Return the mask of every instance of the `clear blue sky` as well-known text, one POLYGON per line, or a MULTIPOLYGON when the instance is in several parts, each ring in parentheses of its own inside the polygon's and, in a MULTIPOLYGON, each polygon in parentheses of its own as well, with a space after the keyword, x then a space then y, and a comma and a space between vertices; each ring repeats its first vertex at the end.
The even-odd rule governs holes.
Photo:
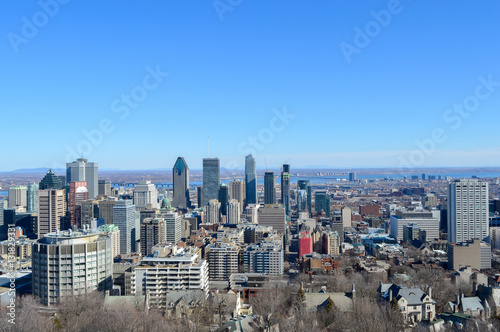
POLYGON ((4 1, 0 2, 1 106, 0 126, 2 141, 0 171, 47 166, 56 167, 75 157, 67 152, 80 149, 91 160, 99 163, 100 168, 141 169, 171 168, 179 155, 183 155, 191 168, 201 168, 201 159, 207 155, 207 137, 210 137, 210 156, 219 156, 223 167, 243 167, 244 153, 257 152, 257 166, 276 167, 287 160, 295 167, 315 166, 346 167, 395 167, 407 162, 415 166, 500 166, 499 130, 500 110, 500 86, 479 87, 481 100, 474 97, 481 77, 500 83, 500 23, 498 16, 500 5, 497 1, 466 2, 446 1, 401 1, 397 7, 392 1, 228 1, 74 1, 47 8, 52 17, 35 1, 4 1), (82 131, 97 129, 102 121, 113 128, 90 144, 82 131), (445 112, 466 99, 470 102, 480 101, 474 111, 463 114, 445 112), (434 128, 441 128, 446 138, 425 146, 421 152, 415 140, 431 140, 434 128), (131 108, 119 99, 133 91, 141 98, 140 91, 148 94, 131 108), (357 51, 345 57, 345 47, 356 47, 357 28, 369 33, 369 42, 358 38, 357 51), (284 111, 294 115, 284 127, 273 111, 284 111), (375 22, 372 13, 389 9, 390 17, 382 15, 383 25, 375 22), (158 85, 147 73, 158 68, 169 75, 160 76, 158 85), (249 137, 258 135, 258 150, 253 151, 249 137), (144 79, 151 90, 143 90, 144 79))

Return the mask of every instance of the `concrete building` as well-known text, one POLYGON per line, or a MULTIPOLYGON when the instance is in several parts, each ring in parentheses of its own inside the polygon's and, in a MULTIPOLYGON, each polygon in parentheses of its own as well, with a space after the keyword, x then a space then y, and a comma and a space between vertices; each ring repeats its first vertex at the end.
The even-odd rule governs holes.
POLYGON ((99 201, 95 200, 85 200, 81 202, 81 216, 80 220, 81 226, 86 225, 91 225, 93 220, 98 219, 99 219, 99 201))
POLYGON ((116 204, 117 199, 105 199, 107 200, 103 200, 99 201, 99 213, 98 217, 104 219, 105 223, 108 224, 113 224, 113 209, 116 204))
POLYGON ((182 252, 179 247, 171 254, 167 254, 163 249, 165 245, 153 247, 153 254, 143 258, 138 266, 132 271, 131 286, 131 294, 137 296, 143 296, 149 291, 149 300, 151 308, 162 309, 166 308, 168 293, 183 290, 197 290, 202 291, 205 295, 208 294, 208 283, 209 277, 207 261, 199 258, 198 254, 182 252))
POLYGON ((229 190, 230 200, 234 199, 238 201, 240 205, 240 211, 244 211, 245 201, 245 181, 230 181, 229 186, 229 190))
POLYGON ((205 212, 204 223, 207 224, 215 224, 220 222, 220 211, 221 203, 216 199, 211 199, 205 207, 205 212))
POLYGON ((118 227, 113 224, 106 224, 104 225, 103 225, 98 228, 98 232, 106 236, 110 237, 111 241, 112 252, 112 256, 113 258, 117 256, 120 252, 120 231, 118 227))
POLYGON ((159 208, 158 197, 158 191, 155 186, 151 181, 141 181, 134 189, 134 204, 137 210, 146 209, 155 209, 159 208))
POLYGON ((89 199, 95 199, 98 194, 98 163, 92 162, 88 162, 88 160, 84 158, 78 158, 77 160, 71 163, 66 163, 66 183, 76 182, 83 181, 87 182, 87 188, 89 192, 89 199))
POLYGON ((206 252, 206 257, 208 262, 209 268, 209 276, 210 280, 215 280, 228 281, 230 276, 234 273, 238 273, 238 264, 239 252, 240 250, 238 246, 229 244, 216 243, 209 245, 205 248, 206 252))
POLYGON ((140 237, 140 245, 141 253, 144 257, 152 253, 152 248, 157 245, 161 243, 165 243, 166 235, 166 229, 165 222, 163 218, 147 218, 141 221, 140 237))
POLYGON ((403 241, 403 231, 404 225, 413 224, 418 226, 422 230, 426 232, 426 237, 428 241, 436 239, 439 239, 440 210, 422 212, 402 210, 396 210, 394 214, 391 215, 390 220, 390 233, 392 237, 399 241, 403 241))
POLYGON ((25 212, 27 207, 27 189, 29 189, 25 186, 17 186, 13 187, 10 187, 8 193, 8 208, 11 209, 15 209, 20 212, 25 212))
POLYGON ((491 269, 491 247, 477 239, 467 242, 463 242, 459 244, 453 243, 448 243, 448 269, 455 270, 465 266, 469 266, 475 269, 491 269))
POLYGON ((66 214, 65 190, 49 189, 44 190, 39 190, 38 205, 38 213, 37 234, 39 239, 46 234, 54 232, 57 230, 61 229, 61 224, 62 218, 64 218, 66 214))
POLYGON ((273 275, 283 275, 284 271, 284 252, 282 247, 274 243, 265 243, 251 245, 246 248, 243 254, 243 263, 245 272, 252 273, 259 273, 273 275))
POLYGON ((58 304, 62 297, 70 297, 83 294, 97 290, 104 291, 112 289, 112 251, 111 238, 100 234, 86 231, 82 232, 76 232, 68 231, 48 233, 34 243, 32 249, 32 294, 39 299, 42 304, 50 306, 58 304))
POLYGON ((282 234, 286 234, 286 219, 285 208, 279 205, 269 205, 265 207, 258 209, 258 224, 265 226, 272 226, 274 230, 282 234))
POLYGON ((452 243, 461 243, 474 239, 485 240, 489 234, 488 225, 489 210, 488 183, 474 179, 463 179, 450 182, 448 186, 448 241, 452 243))
POLYGON ((245 199, 246 199, 245 203, 246 205, 251 204, 258 204, 257 195, 257 180, 256 165, 255 158, 250 154, 245 157, 245 188, 246 192, 245 199))
POLYGON ((129 254, 135 247, 135 207, 133 204, 132 200, 118 200, 113 208, 113 224, 119 228, 120 232, 120 254, 123 255, 129 254))
POLYGON ((182 216, 176 212, 168 212, 160 214, 165 221, 166 232, 165 233, 165 243, 172 243, 176 245, 181 239, 181 230, 182 216))
POLYGON ((323 254, 325 254, 331 256, 336 256, 340 255, 341 239, 339 235, 336 231, 326 231, 322 233, 322 242, 323 254))
POLYGON ((98 195, 107 196, 111 196, 111 182, 107 180, 98 180, 98 195))
POLYGON ((491 227, 489 228, 490 234, 490 243, 492 250, 495 249, 500 249, 500 227, 491 227))
POLYGON ((246 207, 246 218, 249 223, 258 223, 258 212, 260 208, 260 205, 256 204, 248 204, 246 207))
POLYGON ((183 157, 178 157, 173 167, 173 206, 177 208, 185 209, 191 206, 190 202, 189 189, 189 168, 186 162, 183 157))
POLYGON ((240 207, 241 207, 240 203, 236 200, 232 198, 227 205, 227 212, 228 210, 227 217, 227 223, 232 224, 239 224, 240 222, 240 218, 241 212, 240 207))
POLYGON ((211 200, 217 200, 218 198, 220 182, 220 162, 219 158, 203 158, 203 203, 205 204, 211 200))

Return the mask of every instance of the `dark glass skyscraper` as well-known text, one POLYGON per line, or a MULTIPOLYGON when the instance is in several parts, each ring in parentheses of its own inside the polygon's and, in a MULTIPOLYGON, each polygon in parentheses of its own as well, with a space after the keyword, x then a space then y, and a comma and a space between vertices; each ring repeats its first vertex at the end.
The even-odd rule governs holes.
POLYGON ((281 197, 282 203, 285 208, 285 212, 288 217, 290 214, 291 207, 290 206, 290 165, 288 164, 284 164, 282 169, 281 178, 281 197))
POLYGON ((331 217, 330 216, 330 198, 327 192, 325 191, 316 191, 315 194, 315 211, 319 213, 322 209, 325 213, 327 218, 331 217))
POLYGON ((276 185, 275 176, 274 172, 270 171, 266 171, 265 173, 264 180, 264 203, 267 204, 275 204, 276 202, 276 185))
POLYGON ((39 184, 39 190, 54 189, 63 189, 64 185, 61 181, 61 179, 57 176, 55 174, 52 170, 53 169, 49 169, 49 170, 39 184))
POLYGON ((220 162, 219 158, 203 158, 203 201, 204 205, 213 199, 218 199, 218 195, 220 182, 220 162))
POLYGON ((257 204, 257 188, 256 169, 256 165, 255 158, 250 154, 245 157, 245 175, 246 197, 246 205, 251 204, 257 204))
POLYGON ((220 185, 219 192, 219 198, 218 198, 221 205, 220 208, 220 214, 222 215, 226 215, 227 217, 227 206, 229 199, 229 187, 225 184, 224 183, 220 185))
POLYGON ((306 190, 307 194, 307 209, 310 215, 312 211, 312 196, 311 189, 310 180, 298 180, 297 185, 298 189, 301 190, 306 190))
POLYGON ((186 208, 190 207, 189 188, 189 168, 183 157, 178 157, 174 165, 173 170, 173 206, 177 208, 186 208))

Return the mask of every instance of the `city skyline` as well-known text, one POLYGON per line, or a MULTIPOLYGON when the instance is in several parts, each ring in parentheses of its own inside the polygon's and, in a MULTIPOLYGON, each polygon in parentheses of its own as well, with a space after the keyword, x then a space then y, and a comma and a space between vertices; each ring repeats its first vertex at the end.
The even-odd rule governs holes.
POLYGON ((306 4, 278 1, 274 3, 254 2, 237 5, 222 13, 212 3, 188 5, 180 1, 121 4, 113 1, 103 4, 91 1, 84 4, 75 3, 59 4, 56 13, 46 14, 47 21, 34 26, 33 19, 48 11, 38 3, 5 2, 0 5, 6 15, 0 22, 0 32, 5 38, 0 48, 7 64, 0 81, 4 87, 2 122, 18 125, 3 127, 4 137, 16 136, 16 144, 5 144, 4 153, 16 158, 1 158, 0 171, 44 166, 58 169, 82 156, 90 160, 98 160, 102 169, 124 168, 117 156, 126 150, 133 155, 125 169, 147 169, 168 168, 178 155, 183 155, 194 169, 201 169, 201 156, 207 156, 207 136, 211 141, 210 156, 219 156, 222 168, 243 168, 243 156, 252 153, 261 168, 267 164, 280 165, 287 159, 296 167, 396 167, 406 163, 420 167, 486 167, 500 165, 500 150, 489 136, 496 131, 496 110, 500 104, 500 75, 496 57, 499 37, 494 33, 500 24, 491 13, 497 12, 500 5, 491 1, 457 6, 453 2, 419 3, 404 1, 372 1, 306 4), (177 143, 157 158, 152 159, 159 138, 177 143), (41 128, 57 126, 59 141, 47 135, 33 135, 41 128), (71 125, 66 124, 77 114, 83 114, 71 125), (89 25, 87 17, 95 17, 95 24, 89 25), (18 154, 20 145, 25 153, 18 154), (119 4, 120 14, 115 16, 119 4))

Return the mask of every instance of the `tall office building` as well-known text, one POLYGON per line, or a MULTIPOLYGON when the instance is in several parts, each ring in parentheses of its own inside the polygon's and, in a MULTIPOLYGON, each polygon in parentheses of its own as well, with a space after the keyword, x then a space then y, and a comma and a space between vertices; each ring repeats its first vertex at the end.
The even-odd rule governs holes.
POLYGON ((217 200, 218 196, 220 181, 220 162, 219 158, 204 158, 203 161, 203 203, 207 203, 213 199, 217 200))
POLYGON ((236 224, 240 223, 240 219, 241 211, 240 204, 237 200, 233 199, 228 202, 227 207, 227 223, 232 224, 236 224))
POLYGON ((21 209, 21 212, 25 212, 27 205, 27 187, 25 186, 16 186, 14 187, 10 187, 8 193, 8 206, 10 209, 14 209, 18 210, 21 209))
POLYGON ((130 253, 135 245, 135 207, 131 200, 118 200, 113 208, 113 224, 119 228, 120 232, 120 254, 125 255, 130 253))
POLYGON ((259 208, 257 213, 258 215, 257 219, 259 225, 266 226, 272 226, 274 230, 282 234, 286 234, 286 215, 284 207, 277 205, 271 206, 267 206, 263 208, 259 208))
POLYGON ((448 239, 449 243, 463 243, 475 239, 483 240, 489 236, 489 200, 488 183, 474 179, 462 179, 453 181, 448 184, 448 239))
POLYGON ((36 213, 38 208, 38 193, 39 187, 38 183, 30 182, 27 189, 27 213, 36 213))
POLYGON ((52 169, 49 169, 44 177, 39 184, 39 190, 53 189, 57 189, 59 190, 64 188, 64 185, 61 180, 60 177, 56 176, 52 169))
POLYGON ((355 182, 356 180, 356 174, 355 172, 351 172, 350 174, 349 172, 349 181, 351 182, 355 182))
POLYGON ((256 166, 256 162, 254 157, 250 154, 245 157, 245 183, 246 197, 245 206, 249 204, 257 204, 257 187, 256 166))
POLYGON ((66 183, 81 181, 87 181, 87 188, 89 192, 90 199, 95 199, 98 194, 98 163, 92 162, 88 162, 88 160, 84 158, 78 158, 77 160, 71 163, 66 164, 67 169, 66 172, 66 183))
POLYGON ((312 192, 310 182, 310 180, 298 180, 297 185, 299 190, 306 190, 307 196, 307 210, 311 215, 312 211, 312 192))
POLYGON ((155 186, 151 181, 142 181, 137 185, 135 186, 134 191, 134 204, 137 209, 148 209, 152 208, 154 209, 159 207, 158 198, 158 191, 155 186))
POLYGON ((178 157, 174 165, 173 170, 173 207, 184 209, 190 207, 189 184, 189 168, 183 157, 178 157))
POLYGON ((74 232, 68 230, 62 232, 58 231, 47 234, 35 242, 32 247, 32 294, 39 299, 41 303, 50 306, 58 304, 63 297, 71 297, 92 292, 96 290, 103 291, 111 290, 113 285, 112 276, 112 270, 113 262, 111 238, 98 233, 74 232))
POLYGON ((206 206, 205 207, 205 214, 204 223, 207 224, 215 224, 220 222, 220 207, 221 205, 219 201, 215 199, 216 200, 210 200, 206 206))
POLYGON ((95 200, 85 200, 81 202, 81 211, 80 224, 82 228, 84 224, 90 226, 94 220, 99 218, 99 201, 95 200))
POLYGON ((224 183, 220 185, 219 192, 220 212, 221 215, 227 216, 227 204, 229 200, 229 187, 224 183))
POLYGON ((286 215, 289 216, 290 214, 291 209, 290 194, 290 165, 288 164, 283 164, 283 166, 281 176, 281 197, 282 203, 285 208, 286 215))
POLYGON ((47 189, 43 190, 39 190, 38 203, 38 215, 37 234, 39 239, 46 234, 54 232, 61 228, 61 219, 65 217, 66 213, 66 209, 65 190, 51 189, 47 189))
POLYGON ((307 202, 308 198, 306 190, 297 190, 297 200, 296 198, 297 204, 296 202, 297 207, 297 211, 298 213, 307 211, 307 202))
MULTIPOLYGON (((87 183, 84 181, 79 181, 75 182, 69 182, 68 204, 68 208, 70 220, 70 226, 76 225, 81 228, 81 225, 77 225, 76 222, 77 217, 76 215, 76 210, 77 206, 81 206, 82 202, 89 199, 89 193, 87 189, 87 183)), ((77 218, 81 221, 81 215, 77 218)))
POLYGON ((166 237, 165 230, 166 232, 165 222, 163 218, 146 218, 141 222, 140 237, 140 247, 142 255, 146 256, 152 253, 151 248, 159 243, 163 243, 166 237))
POLYGON ((98 180, 98 195, 111 196, 111 182, 107 180, 98 180))
POLYGON ((5 206, 4 199, 0 198, 0 240, 4 240, 7 239, 8 235, 8 228, 4 218, 4 212, 5 206))
POLYGON ((198 208, 199 208, 203 207, 203 186, 198 186, 197 189, 197 204, 198 208))
POLYGON ((316 191, 315 194, 315 209, 316 213, 320 212, 322 209, 325 213, 327 218, 331 217, 330 216, 330 199, 329 194, 325 191, 316 191))
POLYGON ((240 211, 243 211, 245 204, 245 181, 230 181, 229 186, 230 200, 234 199, 238 201, 240 205, 240 211))
POLYGON ((170 212, 166 213, 161 214, 164 219, 165 223, 166 230, 165 235, 165 243, 173 243, 175 246, 181 239, 181 229, 182 217, 179 213, 175 212, 170 212))
POLYGON ((104 219, 105 224, 113 224, 113 208, 116 204, 116 199, 110 198, 112 199, 102 200, 98 201, 99 207, 99 209, 98 214, 99 212, 98 218, 104 219))
POLYGON ((274 172, 270 171, 266 171, 264 177, 264 203, 267 204, 275 204, 276 202, 276 182, 274 172))

